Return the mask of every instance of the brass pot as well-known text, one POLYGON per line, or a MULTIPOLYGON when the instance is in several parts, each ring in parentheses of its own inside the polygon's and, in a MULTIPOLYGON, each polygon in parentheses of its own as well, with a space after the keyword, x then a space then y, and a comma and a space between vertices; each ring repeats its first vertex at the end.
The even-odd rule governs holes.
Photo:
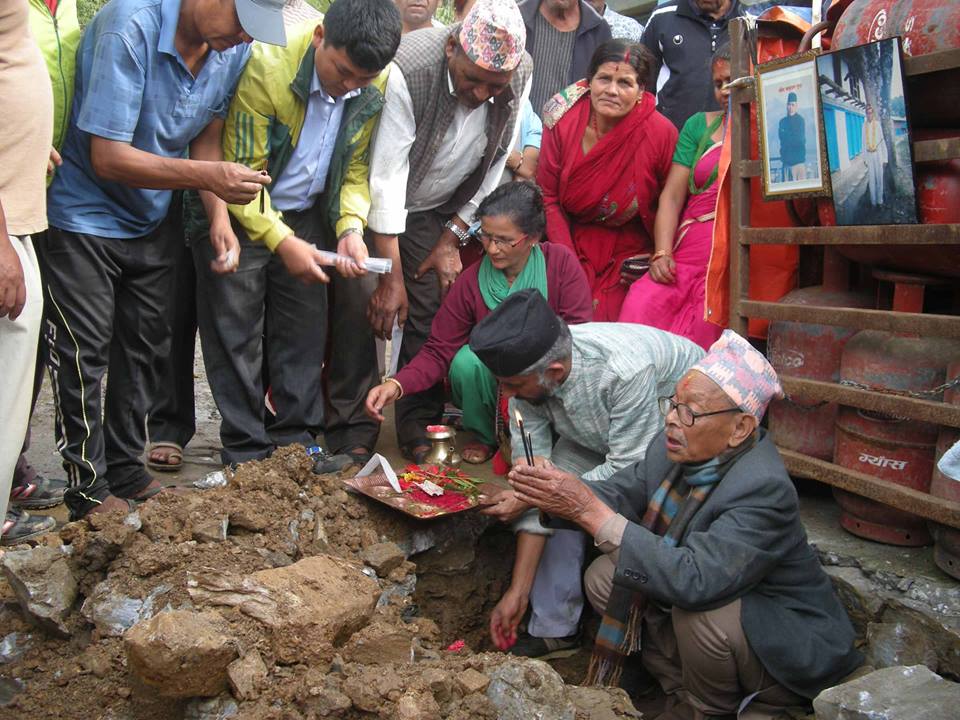
POLYGON ((461 458, 457 451, 455 442, 456 432, 452 427, 443 425, 431 426, 432 430, 426 433, 426 438, 431 441, 431 447, 425 458, 425 463, 453 467, 460 466, 461 458))

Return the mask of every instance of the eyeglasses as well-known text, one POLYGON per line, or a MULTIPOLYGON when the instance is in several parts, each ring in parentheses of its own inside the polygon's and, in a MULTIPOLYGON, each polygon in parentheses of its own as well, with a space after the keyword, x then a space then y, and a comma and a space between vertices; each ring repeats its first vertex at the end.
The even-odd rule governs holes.
POLYGON ((691 427, 693 426, 697 418, 732 412, 742 412, 739 407, 729 408, 721 410, 703 413, 695 413, 687 404, 675 402, 674 398, 665 396, 658 398, 658 403, 661 414, 665 417, 673 410, 677 411, 678 419, 684 426, 691 427))
POLYGON ((528 236, 525 234, 521 235, 518 239, 514 240, 488 234, 478 228, 475 232, 475 235, 480 242, 485 245, 491 242, 501 249, 508 248, 514 248, 522 242, 528 236))

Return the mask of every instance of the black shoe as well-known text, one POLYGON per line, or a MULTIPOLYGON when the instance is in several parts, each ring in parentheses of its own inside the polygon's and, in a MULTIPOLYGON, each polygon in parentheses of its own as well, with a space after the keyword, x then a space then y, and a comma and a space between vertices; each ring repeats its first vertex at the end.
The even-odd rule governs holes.
POLYGON ((516 643, 508 652, 513 655, 541 660, 565 658, 574 655, 581 647, 580 633, 561 638, 536 638, 524 632, 516 643))
POLYGON ((32 516, 28 513, 12 506, 8 509, 0 538, 0 545, 6 546, 19 544, 42 535, 53 530, 57 526, 54 518, 47 516, 32 516))
POLYGON ((38 474, 33 482, 12 486, 10 496, 10 505, 21 508, 36 509, 52 508, 62 503, 67 485, 66 481, 57 479, 50 479, 38 474))
POLYGON ((340 472, 354 465, 365 466, 373 454, 365 448, 333 454, 317 447, 318 452, 312 452, 311 456, 314 460, 313 473, 318 474, 326 474, 340 472))

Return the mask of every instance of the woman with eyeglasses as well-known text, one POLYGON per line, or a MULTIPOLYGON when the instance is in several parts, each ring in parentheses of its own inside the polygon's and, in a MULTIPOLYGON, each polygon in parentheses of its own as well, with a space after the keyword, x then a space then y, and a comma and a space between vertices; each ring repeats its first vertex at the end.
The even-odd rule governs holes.
POLYGON ((551 242, 565 245, 575 252, 592 292, 594 306, 593 321, 616 321, 629 285, 643 273, 651 250, 657 202, 669 172, 678 130, 657 110, 654 94, 645 90, 653 59, 644 47, 613 39, 599 46, 591 59, 587 78, 568 87, 549 100, 543 108, 543 134, 537 177, 547 205, 548 233, 551 242))
MULTIPOLYGON (((527 288, 535 288, 545 297, 553 310, 569 325, 591 321, 591 299, 588 284, 579 269, 577 259, 568 248, 552 243, 541 245, 546 226, 543 197, 535 184, 528 182, 512 182, 497 188, 481 202, 477 214, 480 224, 477 234, 485 253, 482 259, 465 270, 456 280, 434 319, 428 340, 415 357, 397 373, 370 391, 366 401, 366 412, 375 419, 383 422, 382 408, 404 395, 429 390, 449 376, 453 402, 463 411, 463 427, 474 435, 474 440, 462 448, 462 457, 469 463, 483 463, 493 455, 497 447, 495 420, 497 397, 496 379, 470 349, 467 343, 472 329, 511 293, 527 288)), ((430 448, 426 438, 411 451, 418 463, 430 448)))

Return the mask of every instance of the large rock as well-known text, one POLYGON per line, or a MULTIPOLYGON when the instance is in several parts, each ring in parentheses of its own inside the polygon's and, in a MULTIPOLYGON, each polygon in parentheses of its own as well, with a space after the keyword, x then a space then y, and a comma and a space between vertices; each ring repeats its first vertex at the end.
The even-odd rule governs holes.
POLYGON ((871 623, 868 628, 865 662, 876 668, 881 668, 922 664, 934 671, 938 666, 938 657, 933 638, 919 628, 916 624, 904 623, 871 623))
POLYGON ((256 650, 252 650, 242 657, 229 665, 227 670, 229 685, 234 696, 241 700, 247 700, 256 699, 266 682, 268 675, 268 670, 260 655, 256 650))
POLYGON ((382 621, 377 621, 355 633, 343 647, 342 656, 348 662, 370 665, 411 662, 413 658, 413 642, 416 635, 415 629, 408 626, 400 626, 382 621))
POLYGON ((103 636, 121 636, 135 624, 151 617, 155 614, 156 599, 171 589, 169 585, 160 585, 155 588, 143 599, 127 597, 115 591, 108 579, 95 586, 93 593, 84 601, 80 612, 91 622, 103 636))
POLYGON ((63 552, 57 548, 46 546, 39 546, 29 549, 8 551, 2 558, 3 573, 14 592, 18 602, 28 620, 44 629, 62 636, 70 634, 65 622, 78 596, 78 586, 63 552))
POLYGON ((625 718, 642 718, 643 714, 636 710, 628 694, 620 688, 568 686, 567 691, 569 696, 576 707, 578 718, 582 717, 591 720, 621 720, 625 718))
POLYGON ((491 680, 485 695, 497 709, 499 720, 528 720, 533 717, 542 720, 575 720, 576 708, 568 697, 561 676, 544 662, 535 660, 509 660, 489 674, 491 680))
POLYGON ((197 698, 189 702, 184 708, 183 716, 184 720, 227 720, 237 715, 239 710, 238 705, 229 694, 224 694, 217 697, 203 699, 197 698))
POLYGON ((884 605, 884 599, 876 586, 865 575, 862 570, 856 567, 827 566, 824 569, 831 578, 838 596, 845 607, 859 639, 863 639, 866 635, 868 625, 878 619, 884 605))
POLYGON ((213 697, 227 689, 227 668, 237 657, 237 643, 231 636, 227 622, 218 613, 177 610, 161 613, 132 627, 124 636, 129 668, 143 683, 155 689, 160 695, 173 698, 213 697))
POLYGON ((439 706, 431 693, 408 690, 398 701, 396 709, 396 720, 434 720, 441 717, 439 706))
POLYGON ((380 592, 379 583, 364 575, 357 564, 325 555, 306 558, 286 567, 261 571, 246 577, 236 577, 209 568, 197 573, 188 573, 188 590, 193 600, 199 604, 232 606, 270 628, 273 651, 280 663, 304 662, 322 657, 324 645, 341 644, 352 634, 368 623, 380 592))
POLYGON ((960 706, 960 685, 947 681, 922 665, 908 667, 902 666, 881 669, 844 684, 823 691, 813 702, 817 720, 944 720, 957 717, 960 706))
POLYGON ((936 672, 955 678, 960 678, 960 619, 956 615, 938 614, 924 604, 908 599, 889 601, 882 614, 882 622, 903 625, 910 629, 911 634, 922 634, 932 640, 937 656, 937 665, 930 668, 936 672))
POLYGON ((404 554, 400 547, 392 542, 385 542, 372 545, 362 551, 361 558, 365 563, 374 569, 379 576, 385 577, 404 562, 405 558, 404 554))

